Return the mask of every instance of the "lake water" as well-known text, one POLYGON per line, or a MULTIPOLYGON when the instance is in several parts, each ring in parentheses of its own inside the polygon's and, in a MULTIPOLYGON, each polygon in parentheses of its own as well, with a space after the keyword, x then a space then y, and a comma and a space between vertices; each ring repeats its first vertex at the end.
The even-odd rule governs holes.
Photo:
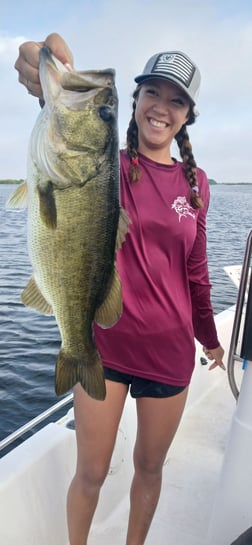
MULTIPOLYGON (((0 440, 59 400, 54 393, 54 373, 56 357, 60 346, 60 339, 57 326, 53 317, 46 317, 24 307, 20 300, 20 294, 31 274, 31 269, 27 253, 26 230, 26 210, 5 210, 5 203, 14 186, 0 185, 0 358, 0 440)), ((220 312, 236 302, 237 290, 223 270, 224 265, 240 264, 243 260, 247 237, 252 227, 252 184, 248 186, 217 185, 211 187, 211 202, 208 217, 208 255, 210 276, 212 284, 212 301, 215 313, 220 312)))

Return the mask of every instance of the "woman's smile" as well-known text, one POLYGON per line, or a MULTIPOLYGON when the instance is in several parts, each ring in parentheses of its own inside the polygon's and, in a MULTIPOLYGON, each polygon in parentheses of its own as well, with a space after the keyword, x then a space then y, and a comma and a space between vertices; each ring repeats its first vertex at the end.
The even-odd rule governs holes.
POLYGON ((149 123, 154 127, 156 127, 162 129, 166 128, 168 125, 169 124, 164 122, 153 118, 149 118, 149 123))

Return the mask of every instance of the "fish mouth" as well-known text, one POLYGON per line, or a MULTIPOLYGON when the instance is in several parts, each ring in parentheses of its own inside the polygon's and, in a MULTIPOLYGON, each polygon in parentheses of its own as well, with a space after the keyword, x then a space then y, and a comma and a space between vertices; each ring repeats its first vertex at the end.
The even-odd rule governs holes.
POLYGON ((57 86, 65 90, 73 91, 83 93, 85 93, 105 88, 113 88, 115 85, 115 70, 111 68, 100 70, 76 71, 69 71, 52 53, 49 47, 43 46, 40 51, 40 63, 39 70, 41 83, 44 95, 46 94, 46 90, 49 84, 51 90, 57 86), (55 85, 52 85, 52 81, 54 81, 55 85))
POLYGON ((61 83, 63 88, 67 90, 71 90, 79 92, 86 92, 97 89, 108 87, 113 87, 115 83, 115 71, 112 69, 107 69, 105 70, 82 71, 76 72, 65 72, 62 74, 61 83))

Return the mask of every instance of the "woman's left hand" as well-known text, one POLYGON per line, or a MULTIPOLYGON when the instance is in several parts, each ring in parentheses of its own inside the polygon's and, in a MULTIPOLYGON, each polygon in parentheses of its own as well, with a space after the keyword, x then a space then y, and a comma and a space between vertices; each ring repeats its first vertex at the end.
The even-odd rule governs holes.
POLYGON ((226 369, 225 364, 224 366, 223 359, 224 351, 221 345, 214 349, 209 349, 203 346, 203 350, 205 354, 210 361, 214 360, 212 364, 210 365, 209 370, 211 370, 219 366, 221 368, 224 370, 226 369))

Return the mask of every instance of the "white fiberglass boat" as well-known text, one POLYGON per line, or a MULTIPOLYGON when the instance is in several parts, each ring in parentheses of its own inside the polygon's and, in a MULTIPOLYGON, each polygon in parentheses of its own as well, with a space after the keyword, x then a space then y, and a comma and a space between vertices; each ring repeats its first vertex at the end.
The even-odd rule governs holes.
MULTIPOLYGON (((229 545, 252 524, 252 405, 249 392, 252 388, 252 364, 246 355, 240 356, 241 352, 252 350, 250 341, 244 341, 243 332, 251 326, 246 326, 248 304, 246 290, 248 285, 251 254, 251 232, 248 241, 243 267, 231 267, 226 269, 236 284, 240 283, 238 304, 216 316, 218 334, 225 351, 228 362, 228 372, 218 369, 209 373, 201 347, 197 343, 196 365, 185 412, 164 466, 162 495, 145 545, 229 545), (241 281, 237 279, 241 272, 241 281)), ((51 422, 0 459, 0 545, 68 545, 65 507, 67 490, 75 469, 76 451, 73 410, 71 406, 63 418, 51 422)), ((93 522, 89 540, 89 545, 124 545, 129 507, 129 490, 132 473, 132 451, 136 432, 135 401, 128 397, 121 421, 110 469, 100 497, 99 505, 93 522)), ((71 402, 73 396, 69 396, 39 417, 36 422, 53 413, 55 409, 71 402)), ((4 448, 18 435, 27 430, 30 426, 25 427, 2 442, 0 448, 4 448)), ((252 340, 251 331, 247 338, 252 340)))

